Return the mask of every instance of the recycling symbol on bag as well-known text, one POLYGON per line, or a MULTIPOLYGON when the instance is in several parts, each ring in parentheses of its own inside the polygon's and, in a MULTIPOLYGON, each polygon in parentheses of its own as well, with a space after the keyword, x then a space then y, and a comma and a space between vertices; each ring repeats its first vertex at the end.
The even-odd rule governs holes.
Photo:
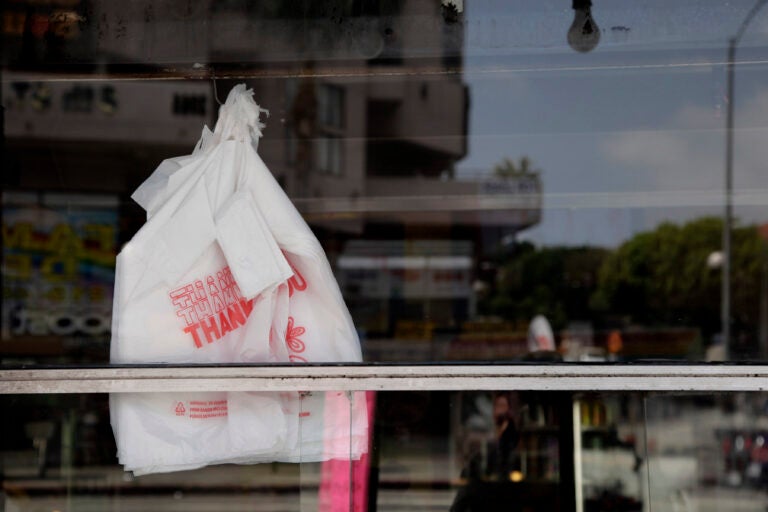
POLYGON ((182 402, 178 402, 176 406, 175 411, 177 416, 181 416, 185 415, 186 410, 183 403, 182 402))

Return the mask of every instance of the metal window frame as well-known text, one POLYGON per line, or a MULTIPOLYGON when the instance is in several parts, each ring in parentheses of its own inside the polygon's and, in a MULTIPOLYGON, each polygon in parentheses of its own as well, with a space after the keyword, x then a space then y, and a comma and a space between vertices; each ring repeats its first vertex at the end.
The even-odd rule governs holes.
POLYGON ((504 389, 550 391, 596 391, 731 392, 768 390, 768 365, 752 364, 700 364, 526 364, 504 365, 361 365, 222 366, 119 366, 92 368, 68 368, 0 369, 0 394, 87 393, 163 392, 194 391, 344 391, 348 390, 407 391, 492 390, 504 389))

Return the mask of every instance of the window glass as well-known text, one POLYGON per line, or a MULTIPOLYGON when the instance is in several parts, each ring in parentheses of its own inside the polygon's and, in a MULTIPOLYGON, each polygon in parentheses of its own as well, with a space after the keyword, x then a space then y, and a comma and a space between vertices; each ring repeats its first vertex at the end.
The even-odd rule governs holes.
MULTIPOLYGON (((172 467, 141 466, 128 473, 120 463, 151 459, 160 452, 180 457, 224 453, 227 443, 213 442, 192 452, 183 445, 214 439, 210 434, 221 427, 219 412, 233 418, 244 395, 226 394, 227 411, 214 408, 206 393, 197 393, 197 401, 181 394, 69 395, 4 395, 2 409, 14 411, 14 419, 2 424, 3 498, 7 510, 95 510, 104 508, 170 510, 337 510, 474 509, 480 504, 508 507, 510 503, 530 509, 570 510, 573 504, 570 404, 566 396, 501 391, 480 393, 412 392, 356 393, 355 399, 365 398, 372 414, 364 433, 365 453, 348 423, 359 403, 349 402, 344 393, 327 393, 323 408, 304 406, 297 440, 303 448, 295 452, 294 464, 271 462, 209 465, 203 468, 171 471, 172 467), (176 431, 152 430, 153 418, 165 412, 175 417, 176 431), (121 406, 130 406, 147 421, 143 424, 132 423, 121 406), (171 397, 168 411, 137 407, 161 403, 171 397), (117 447, 110 426, 110 415, 122 438, 117 447), (144 436, 145 442, 139 445, 121 443, 144 436), (314 424, 311 415, 319 412, 323 417, 314 424), (212 426, 201 429, 196 427, 207 420, 212 426), (313 446, 319 439, 323 449, 313 446), (179 433, 180 425, 189 425, 179 433)), ((229 444, 256 434, 237 429, 230 421, 229 444)), ((240 428, 254 430, 264 426, 252 420, 240 428)), ((276 395, 261 394, 261 398, 276 399, 276 395)), ((306 396, 302 400, 309 404, 314 398, 306 396)))
POLYGON ((344 91, 342 87, 329 84, 323 84, 318 91, 319 122, 320 126, 326 129, 339 129, 343 128, 344 102, 344 91))
MULTIPOLYGON (((248 356, 246 363, 273 363, 265 348, 283 350, 283 362, 462 363, 479 377, 494 363, 605 363, 611 373, 621 363, 768 361, 768 176, 766 162, 768 3, 761 0, 663 2, 622 0, 398 0, 321 2, 140 0, 16 0, 3 3, 0 72, 2 115, 2 234, 0 364, 4 369, 40 368, 57 384, 55 368, 81 369, 109 364, 119 314, 112 297, 141 293, 152 279, 167 284, 167 294, 120 326, 134 333, 132 363, 157 363, 163 371, 199 372, 166 364, 210 348, 248 356), (272 176, 258 190, 284 191, 300 215, 246 199, 205 216, 213 202, 201 200, 176 217, 178 224, 142 245, 130 291, 121 286, 117 257, 154 217, 178 207, 157 182, 191 186, 178 157, 207 151, 226 98, 243 83, 261 108, 251 120, 252 145, 272 176), (302 266, 287 247, 256 242, 235 228, 262 229, 263 241, 278 221, 302 218, 324 249, 317 266, 302 266), (305 309, 317 313, 314 325, 272 311, 267 285, 251 302, 244 297, 271 271, 279 274, 287 299, 319 285, 329 293, 305 309), (253 244, 211 270, 186 280, 178 276, 229 242, 205 240, 207 227, 229 214, 232 239, 253 244), (325 320, 347 317, 333 302, 345 302, 362 354, 333 345, 325 320), (249 320, 259 349, 218 343, 249 320), (184 249, 189 240, 209 243, 203 255, 184 249), (330 263, 324 279, 307 278, 325 259, 330 263)), ((766 397, 764 392, 692 393, 728 376, 730 389, 758 389, 759 371, 725 365, 640 377, 652 389, 682 388, 671 392, 584 392, 589 364, 556 367, 574 390, 544 392, 526 389, 414 391, 428 379, 414 364, 412 380, 392 378, 378 392, 222 392, 232 380, 194 375, 194 392, 100 394, 97 380, 79 379, 80 394, 0 394, 0 508, 11 511, 68 510, 688 510, 765 509, 767 484, 766 397), (176 448, 146 441, 147 428, 176 448)), ((113 367, 114 383, 130 385, 133 368, 113 367)), ((460 372, 429 381, 451 389, 460 372)), ((196 363, 244 363, 235 355, 225 360, 194 359, 196 363)), ((205 184, 208 199, 231 189, 205 184)), ((607 378, 598 388, 623 385, 607 378)))
POLYGON ((342 141, 339 137, 329 136, 325 136, 317 139, 316 144, 317 160, 316 167, 319 172, 327 173, 333 175, 338 175, 342 174, 341 160, 342 148, 342 141))
MULTIPOLYGON (((280 463, 210 465, 204 468, 178 471, 167 468, 137 467, 135 472, 125 471, 116 458, 116 446, 110 422, 110 412, 115 413, 114 403, 110 404, 109 395, 49 395, 3 396, 2 411, 13 411, 13 421, 4 420, 2 425, 3 499, 5 510, 27 511, 42 510, 101 510, 117 508, 124 510, 181 510, 193 508, 203 510, 308 510, 303 503, 317 500, 322 476, 320 464, 280 463)), ((214 423, 213 430, 221 430, 220 418, 211 417, 223 411, 206 413, 202 410, 215 408, 177 395, 178 402, 168 413, 187 424, 186 433, 202 434, 200 440, 185 436, 178 421, 175 430, 141 430, 127 421, 120 423, 123 437, 144 437, 144 443, 125 447, 120 461, 150 457, 155 453, 182 453, 185 442, 196 449, 196 455, 210 455, 224 446, 211 440, 199 426, 203 422, 214 423)), ((159 394, 137 397, 147 404, 163 401, 159 394)), ((232 443, 247 433, 231 429, 232 443)), ((153 413, 145 409, 142 413, 150 424, 153 413)), ((259 428, 255 422, 240 428, 259 428)))
POLYGON ((731 507, 735 503, 743 503, 745 508, 758 510, 765 503, 768 478, 768 448, 766 444, 767 401, 765 393, 727 395, 651 396, 646 399, 647 459, 648 486, 644 490, 646 502, 655 509, 680 507, 721 509, 731 507))
MULTIPOLYGON (((370 411, 365 454, 358 458, 360 446, 344 425, 360 402, 349 401, 345 393, 325 394, 320 428, 309 419, 317 410, 312 404, 300 408, 304 423, 297 436, 305 448, 292 463, 213 464, 199 469, 142 474, 126 472, 119 463, 109 417, 116 411, 107 394, 3 395, 2 410, 14 412, 1 426, 2 490, 6 510, 101 510, 107 508, 169 510, 369 510, 396 511, 405 508, 452 510, 630 510, 727 510, 736 502, 742 510, 762 510, 766 501, 766 393, 664 394, 628 393, 547 393, 500 390, 477 392, 385 392, 352 394, 357 400, 364 396, 370 411), (311 443, 322 438, 325 453, 340 456, 330 461, 317 461, 318 453, 311 443), (351 461, 338 455, 358 451, 351 461)), ((167 412, 185 422, 218 421, 191 417, 209 406, 176 394, 177 400, 167 412)), ((148 455, 168 432, 157 431, 154 442, 123 452, 121 459, 148 455)), ((137 394, 144 403, 162 402, 162 394, 137 394)), ((235 414, 239 398, 229 393, 227 414, 235 414)), ((204 447, 208 454, 224 448, 219 442, 204 447)), ((137 425, 120 423, 123 434, 137 425)))
POLYGON ((204 126, 214 127, 219 105, 238 82, 253 88, 255 100, 270 113, 257 151, 322 244, 362 342, 364 361, 408 362, 557 360, 582 361, 689 360, 765 360, 768 355, 768 247, 764 132, 766 128, 766 10, 753 0, 683 2, 525 1, 510 5, 484 0, 329 2, 311 6, 289 3, 134 1, 117 4, 103 0, 38 2, 21 0, 3 4, 2 102, 3 106, 3 295, 1 356, 4 362, 78 363, 108 361, 115 256, 147 218, 130 196, 164 159, 191 154, 204 126))

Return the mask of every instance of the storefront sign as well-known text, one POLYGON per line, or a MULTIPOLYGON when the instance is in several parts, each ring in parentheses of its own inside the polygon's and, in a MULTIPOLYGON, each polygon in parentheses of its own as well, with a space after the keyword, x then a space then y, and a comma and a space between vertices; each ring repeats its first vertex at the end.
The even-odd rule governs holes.
POLYGON ((3 304, 2 339, 6 340, 21 336, 101 336, 108 335, 110 328, 117 232, 117 199, 109 196, 90 197, 86 196, 25 194, 16 196, 5 194, 3 212, 3 304))

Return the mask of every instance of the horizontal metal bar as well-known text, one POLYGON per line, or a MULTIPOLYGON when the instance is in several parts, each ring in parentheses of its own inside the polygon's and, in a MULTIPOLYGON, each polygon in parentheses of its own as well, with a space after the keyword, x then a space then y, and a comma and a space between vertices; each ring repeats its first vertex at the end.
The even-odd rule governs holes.
MULTIPOLYGON (((310 69, 294 65, 282 67, 277 65, 265 67, 255 62, 252 68, 235 67, 229 68, 225 65, 214 63, 201 68, 194 68, 192 63, 173 65, 162 65, 157 68, 137 71, 121 69, 132 65, 113 65, 114 71, 100 71, 94 66, 85 70, 79 70, 74 65, 67 69, 40 70, 20 68, 5 68, 0 75, 0 83, 9 82, 18 78, 7 74, 24 74, 26 80, 38 82, 102 82, 147 81, 208 80, 214 79, 239 80, 252 80, 282 78, 326 78, 341 79, 404 77, 422 78, 429 76, 488 76, 527 73, 573 73, 607 71, 660 70, 710 68, 729 65, 726 61, 665 62, 642 64, 602 64, 583 66, 562 65, 528 66, 480 65, 450 68, 419 63, 417 59, 411 59, 407 64, 395 67, 352 64, 347 66, 320 64, 310 69), (210 66, 215 67, 215 73, 211 72, 210 66)), ((768 64, 768 59, 736 61, 733 66, 754 66, 768 64)))
POLYGON ((461 390, 616 391, 697 391, 701 392, 754 391, 768 391, 768 365, 618 365, 568 364, 564 365, 465 365, 393 366, 363 365, 306 366, 212 367, 124 367, 65 369, 0 370, 0 394, 157 392, 180 391, 274 391, 378 390, 382 391, 461 390))
MULTIPOLYGON (((501 211, 539 209, 547 210, 648 208, 689 207, 712 207, 724 205, 725 196, 719 191, 686 190, 664 191, 590 193, 559 193, 541 194, 537 193, 493 194, 472 193, 407 196, 301 198, 292 199, 303 214, 326 213, 387 213, 420 212, 501 211)), ((768 189, 736 189, 732 195, 732 203, 736 206, 768 206, 768 189)))

